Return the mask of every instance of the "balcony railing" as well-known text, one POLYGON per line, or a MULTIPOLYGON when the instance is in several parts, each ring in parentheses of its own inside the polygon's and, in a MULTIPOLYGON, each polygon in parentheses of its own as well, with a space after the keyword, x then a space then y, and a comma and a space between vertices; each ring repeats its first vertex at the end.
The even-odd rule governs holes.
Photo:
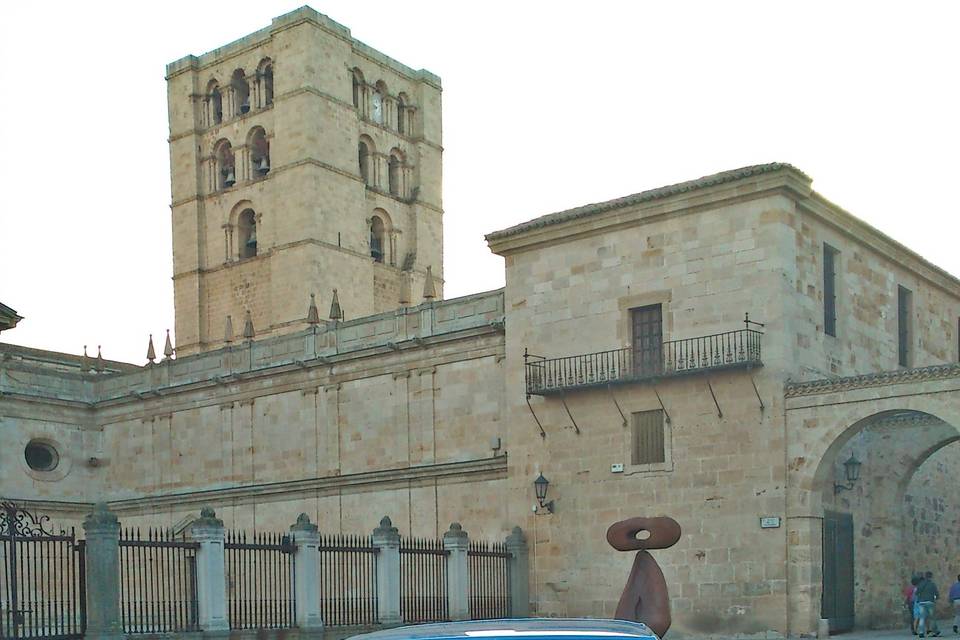
POLYGON ((525 357, 526 391, 528 395, 547 395, 568 390, 633 382, 735 368, 748 368, 761 365, 761 332, 751 329, 742 329, 724 333, 587 354, 549 359, 527 353, 525 357))

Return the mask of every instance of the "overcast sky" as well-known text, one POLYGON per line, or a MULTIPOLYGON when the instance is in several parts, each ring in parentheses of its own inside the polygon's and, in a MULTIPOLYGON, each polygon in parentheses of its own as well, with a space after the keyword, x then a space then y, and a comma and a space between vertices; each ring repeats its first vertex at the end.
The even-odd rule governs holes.
MULTIPOLYGON (((817 191, 954 274, 960 274, 957 182, 960 141, 960 2, 558 2, 318 0, 312 7, 352 29, 353 36, 412 67, 429 69, 442 77, 444 90, 444 180, 446 297, 503 286, 503 260, 488 253, 482 234, 547 213, 750 164, 790 161, 813 177, 817 191)), ((148 333, 153 333, 160 349, 165 328, 173 329, 165 64, 188 54, 201 54, 270 24, 271 18, 297 8, 297 2, 168 0, 163 2, 4 2, 0 8, 0 139, 4 140, 0 188, 0 299, 27 318, 1 341, 75 353, 102 343, 105 357, 144 363, 148 333)))

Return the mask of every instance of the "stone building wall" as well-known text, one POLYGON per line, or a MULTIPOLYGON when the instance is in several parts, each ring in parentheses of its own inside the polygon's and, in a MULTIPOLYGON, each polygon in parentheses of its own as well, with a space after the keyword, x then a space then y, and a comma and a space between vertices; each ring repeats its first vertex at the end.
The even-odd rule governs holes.
MULTIPOLYGON (((812 197, 808 178, 788 167, 768 166, 741 170, 547 216, 487 237, 492 249, 506 259, 507 354, 529 352, 550 358, 628 347, 630 343, 629 308, 660 303, 664 314, 664 341, 690 338, 741 328, 744 311, 763 324, 763 368, 660 380, 648 384, 577 392, 530 400, 547 436, 541 440, 523 395, 523 368, 508 366, 506 405, 512 423, 529 425, 511 438, 510 478, 519 493, 540 471, 550 478, 557 500, 557 514, 526 517, 526 530, 536 529, 535 606, 552 616, 612 612, 622 583, 611 577, 619 567, 625 576, 628 563, 606 547, 602 531, 614 520, 635 515, 673 515, 685 532, 676 548, 656 553, 670 583, 680 586, 673 596, 676 629, 685 633, 721 629, 748 632, 787 628, 787 549, 803 542, 787 536, 788 528, 760 529, 760 516, 786 516, 787 463, 784 437, 805 438, 802 431, 787 436, 783 415, 783 383, 807 376, 810 365, 800 338, 820 332, 808 307, 801 256, 809 253, 795 227, 812 197), (665 407, 672 419, 666 430, 670 449, 668 466, 612 473, 610 465, 623 462, 630 445, 614 397, 625 413, 665 407), (587 509, 595 516, 587 522, 578 516, 587 509)), ((926 363, 933 364, 952 347, 953 334, 923 332, 926 363)), ((923 322, 957 305, 957 281, 947 278, 951 293, 941 289, 924 310, 923 322)), ((857 309, 845 323, 840 352, 855 352, 859 335, 870 333, 869 323, 852 330, 863 310, 857 309)), ((931 266, 913 256, 904 255, 898 270, 933 279, 931 266)), ((879 356, 865 363, 872 371, 887 364, 879 356)), ((871 243, 879 234, 858 237, 858 243, 871 243)), ((819 581, 819 571, 805 579, 819 581)))
POLYGON ((848 214, 842 213, 815 193, 786 221, 795 237, 795 290, 793 314, 796 319, 796 357, 802 379, 854 375, 898 368, 898 286, 904 286, 912 292, 908 366, 917 367, 960 361, 957 332, 960 315, 960 289, 955 278, 923 260, 908 249, 848 214), (823 262, 824 242, 838 250, 836 261, 836 338, 824 333, 823 262))
POLYGON ((675 625, 679 632, 703 633, 715 629, 752 633, 785 628, 785 543, 782 529, 760 529, 760 517, 784 514, 784 468, 781 382, 790 366, 789 347, 783 339, 787 261, 779 247, 787 241, 782 218, 792 203, 778 193, 763 194, 747 201, 724 201, 734 193, 724 185, 712 191, 617 210, 615 214, 571 222, 549 239, 550 230, 531 232, 533 247, 505 247, 511 240, 490 241, 495 251, 506 253, 507 353, 531 352, 550 358, 625 347, 630 344, 629 308, 662 303, 665 341, 743 329, 744 314, 764 323, 763 367, 752 371, 728 371, 612 388, 613 394, 629 421, 626 427, 608 390, 570 392, 563 399, 580 428, 579 434, 557 397, 530 400, 548 435, 541 440, 523 396, 523 370, 518 366, 508 368, 506 398, 512 422, 521 426, 510 440, 510 478, 519 494, 540 471, 550 479, 556 500, 556 514, 530 516, 528 499, 519 505, 515 520, 526 514, 525 529, 535 531, 536 561, 534 572, 537 611, 547 615, 612 615, 628 572, 630 556, 612 551, 604 539, 604 529, 616 520, 632 516, 670 515, 679 521, 685 533, 677 547, 655 553, 672 590, 675 625), (671 418, 666 430, 669 452, 666 465, 636 466, 630 465, 630 413, 661 408, 661 403, 671 418), (625 463, 625 473, 611 473, 611 464, 625 463))

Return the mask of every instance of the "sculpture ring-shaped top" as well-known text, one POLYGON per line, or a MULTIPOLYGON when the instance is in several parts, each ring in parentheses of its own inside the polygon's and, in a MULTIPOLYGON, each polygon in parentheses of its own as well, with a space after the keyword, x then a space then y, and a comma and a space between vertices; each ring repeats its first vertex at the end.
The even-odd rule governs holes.
POLYGON ((681 536, 681 528, 677 521, 669 517, 656 517, 652 518, 634 517, 614 523, 607 530, 606 539, 613 548, 620 551, 663 549, 671 547, 678 542, 681 536), (637 534, 644 531, 649 532, 649 537, 642 539, 637 537, 637 534))
POLYGON ((681 527, 674 519, 667 517, 657 517, 651 518, 635 517, 615 523, 608 528, 606 536, 608 543, 619 551, 638 551, 634 558, 633 565, 615 612, 615 618, 643 622, 662 639, 672 623, 668 590, 664 576, 657 562, 647 549, 666 549, 677 543, 681 536, 681 527), (649 537, 641 539, 636 535, 644 531, 649 532, 649 537))

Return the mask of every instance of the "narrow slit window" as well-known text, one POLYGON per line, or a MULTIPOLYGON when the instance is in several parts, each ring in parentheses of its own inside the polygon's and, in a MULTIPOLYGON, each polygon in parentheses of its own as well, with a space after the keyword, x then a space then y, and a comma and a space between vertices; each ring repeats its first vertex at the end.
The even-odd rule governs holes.
POLYGON ((824 242, 823 249, 823 293, 824 315, 824 332, 829 336, 837 336, 836 291, 836 266, 838 250, 824 242))
POLYGON ((631 463, 635 465, 661 463, 665 462, 664 411, 659 409, 634 413, 632 415, 632 442, 631 463))
POLYGON ((910 366, 911 349, 910 348, 911 333, 910 328, 910 319, 912 303, 912 292, 908 289, 902 286, 898 286, 898 362, 900 366, 906 367, 910 366))

